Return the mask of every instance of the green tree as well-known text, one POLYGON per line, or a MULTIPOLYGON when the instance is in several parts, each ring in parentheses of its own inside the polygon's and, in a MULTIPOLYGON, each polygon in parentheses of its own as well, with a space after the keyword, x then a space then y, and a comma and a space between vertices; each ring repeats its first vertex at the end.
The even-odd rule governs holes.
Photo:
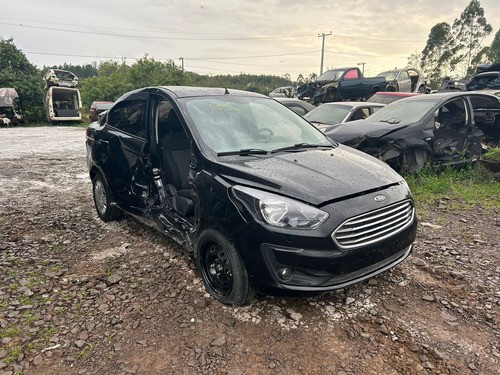
POLYGON ((29 121, 42 121, 44 117, 43 102, 44 94, 43 87, 42 74, 34 65, 29 62, 24 53, 15 46, 12 38, 10 39, 0 39, 0 87, 11 87, 15 88, 19 95, 20 105, 29 121))
POLYGON ((452 54, 449 48, 449 43, 451 36, 451 29, 449 24, 443 22, 437 24, 432 27, 425 47, 421 55, 421 61, 420 66, 426 75, 429 86, 433 88, 438 88, 443 76, 448 69, 452 54))
POLYGON ((500 28, 496 33, 488 52, 488 56, 491 62, 500 62, 500 28))
POLYGON ((422 58, 422 54, 420 52, 416 51, 410 55, 407 60, 406 68, 418 68, 420 67, 420 63, 422 58))
POLYGON ((485 37, 492 33, 492 26, 488 23, 484 14, 484 10, 478 0, 472 0, 461 14, 459 18, 455 19, 452 28, 453 39, 452 40, 452 51, 453 55, 450 61, 451 70, 461 69, 462 76, 469 74, 473 71, 472 61, 482 49, 482 43, 485 37))
POLYGON ((113 61, 106 61, 101 63, 97 69, 97 76, 90 77, 81 81, 80 88, 84 107, 89 107, 91 102, 95 100, 105 100, 114 101, 126 92, 135 89, 148 86, 165 85, 190 85, 191 81, 189 75, 181 69, 176 67, 172 62, 163 63, 149 58, 146 56, 131 66, 113 61))

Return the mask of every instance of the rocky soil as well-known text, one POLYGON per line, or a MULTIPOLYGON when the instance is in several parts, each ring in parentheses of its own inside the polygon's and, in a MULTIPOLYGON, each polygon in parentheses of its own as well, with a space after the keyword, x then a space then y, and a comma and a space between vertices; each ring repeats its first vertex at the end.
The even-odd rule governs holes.
POLYGON ((0 375, 27 374, 307 374, 500 374, 500 311, 499 212, 478 208, 457 213, 449 210, 447 201, 439 202, 434 208, 420 212, 419 232, 413 255, 400 266, 367 282, 342 290, 310 298, 276 298, 259 296, 248 306, 235 308, 221 305, 206 294, 190 255, 169 239, 131 218, 107 224, 99 220, 94 209, 86 166, 83 128, 35 128, 0 129, 0 375))

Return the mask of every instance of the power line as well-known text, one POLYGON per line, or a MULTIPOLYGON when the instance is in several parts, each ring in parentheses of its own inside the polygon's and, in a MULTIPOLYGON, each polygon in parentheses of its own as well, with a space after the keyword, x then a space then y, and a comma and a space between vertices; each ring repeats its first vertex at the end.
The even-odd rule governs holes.
MULTIPOLYGON (((38 24, 58 25, 63 26, 83 27, 88 28, 94 29, 96 28, 110 30, 118 30, 133 31, 149 33, 161 33, 197 35, 227 35, 227 33, 207 33, 209 32, 198 33, 186 31, 173 31, 165 29, 160 28, 155 30, 149 29, 142 29, 120 28, 111 27, 99 25, 86 25, 71 23, 66 23, 52 22, 32 20, 26 20, 14 18, 6 18, 0 17, 0 19, 11 21, 30 22, 38 24)), ((276 36, 281 37, 309 36, 314 35, 311 33, 296 33, 292 34, 280 34, 276 36)), ((256 37, 256 35, 248 34, 244 34, 232 33, 232 35, 243 36, 249 37, 250 36, 256 37)), ((17 24, 11 24, 15 26, 20 26, 17 24)))
MULTIPOLYGON (((226 35, 226 33, 206 33, 208 32, 199 33, 184 31, 178 32, 160 28, 155 30, 145 29, 117 28, 99 25, 87 25, 71 23, 47 22, 48 21, 29 20, 14 18, 10 18, 0 17, 0 19, 10 21, 28 22, 40 24, 80 27, 96 29, 95 28, 110 30, 121 30, 142 32, 149 33, 164 33, 190 35, 226 35)), ((395 39, 393 35, 387 35, 373 34, 370 36, 352 34, 336 33, 333 36, 355 39, 359 39, 375 41, 386 41, 406 43, 418 42, 420 41, 424 42, 428 39, 422 39, 422 37, 405 37, 399 36, 395 39)), ((309 33, 304 33, 284 34, 273 36, 276 38, 284 38, 302 36, 311 36, 315 34, 309 33)), ((232 35, 255 38, 260 36, 248 34, 242 34, 232 33, 232 35)), ((19 24, 11 24, 5 23, 6 25, 19 26, 19 24)), ((21 25, 21 26, 28 27, 27 25, 21 25)))
POLYGON ((180 37, 145 36, 138 35, 122 34, 109 33, 93 31, 72 30, 59 28, 35 26, 20 24, 15 24, 3 22, 0 22, 0 24, 24 28, 25 28, 72 33, 92 35, 109 36, 136 39, 165 40, 175 40, 198 41, 231 41, 252 40, 281 39, 300 36, 311 36, 311 34, 295 34, 295 36, 288 36, 290 35, 282 36, 278 35, 272 36, 251 36, 232 38, 202 38, 180 37))
MULTIPOLYGON (((267 55, 247 56, 218 57, 183 57, 184 59, 189 60, 198 60, 202 61, 213 60, 220 60, 243 59, 263 58, 268 57, 277 57, 297 55, 303 55, 316 53, 319 51, 303 51, 305 52, 289 53, 267 55)), ((58 53, 42 52, 27 51, 23 53, 29 54, 42 55, 54 56, 77 57, 93 58, 110 59, 121 59, 125 56, 105 56, 91 55, 69 54, 58 53)), ((152 57, 153 59, 160 60, 174 60, 178 57, 152 57)), ((127 59, 133 59, 138 60, 144 57, 124 57, 127 59)))
POLYGON ((409 57, 407 56, 396 56, 386 55, 366 54, 361 54, 344 52, 330 51, 325 51, 326 53, 333 54, 347 55, 354 56, 372 57, 387 58, 402 58, 406 59, 409 57))

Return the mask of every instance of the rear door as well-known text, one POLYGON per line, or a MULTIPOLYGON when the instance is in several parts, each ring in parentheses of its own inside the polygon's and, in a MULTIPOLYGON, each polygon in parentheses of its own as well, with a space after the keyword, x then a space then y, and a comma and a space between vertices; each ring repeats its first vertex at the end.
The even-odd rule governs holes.
POLYGON ((148 94, 143 91, 132 95, 116 104, 110 111, 103 122, 103 129, 95 133, 95 141, 98 154, 102 156, 99 161, 100 166, 115 198, 123 209, 142 209, 146 208, 150 199, 150 178, 147 172, 149 162, 148 141, 148 132, 146 111, 148 94))

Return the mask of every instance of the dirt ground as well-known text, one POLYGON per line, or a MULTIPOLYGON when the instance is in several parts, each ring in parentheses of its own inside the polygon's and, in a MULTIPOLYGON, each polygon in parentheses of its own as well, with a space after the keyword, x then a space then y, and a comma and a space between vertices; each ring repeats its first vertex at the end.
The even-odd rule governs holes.
POLYGON ((310 298, 276 298, 259 296, 248 306, 235 308, 222 305, 206 294, 190 255, 169 239, 131 218, 107 224, 99 220, 94 210, 86 163, 83 129, 59 127, 0 129, 0 374, 233 374, 500 374, 500 310, 499 213, 481 208, 457 213, 451 212, 445 199, 430 210, 421 211, 418 236, 412 256, 393 270, 356 286, 310 298))

